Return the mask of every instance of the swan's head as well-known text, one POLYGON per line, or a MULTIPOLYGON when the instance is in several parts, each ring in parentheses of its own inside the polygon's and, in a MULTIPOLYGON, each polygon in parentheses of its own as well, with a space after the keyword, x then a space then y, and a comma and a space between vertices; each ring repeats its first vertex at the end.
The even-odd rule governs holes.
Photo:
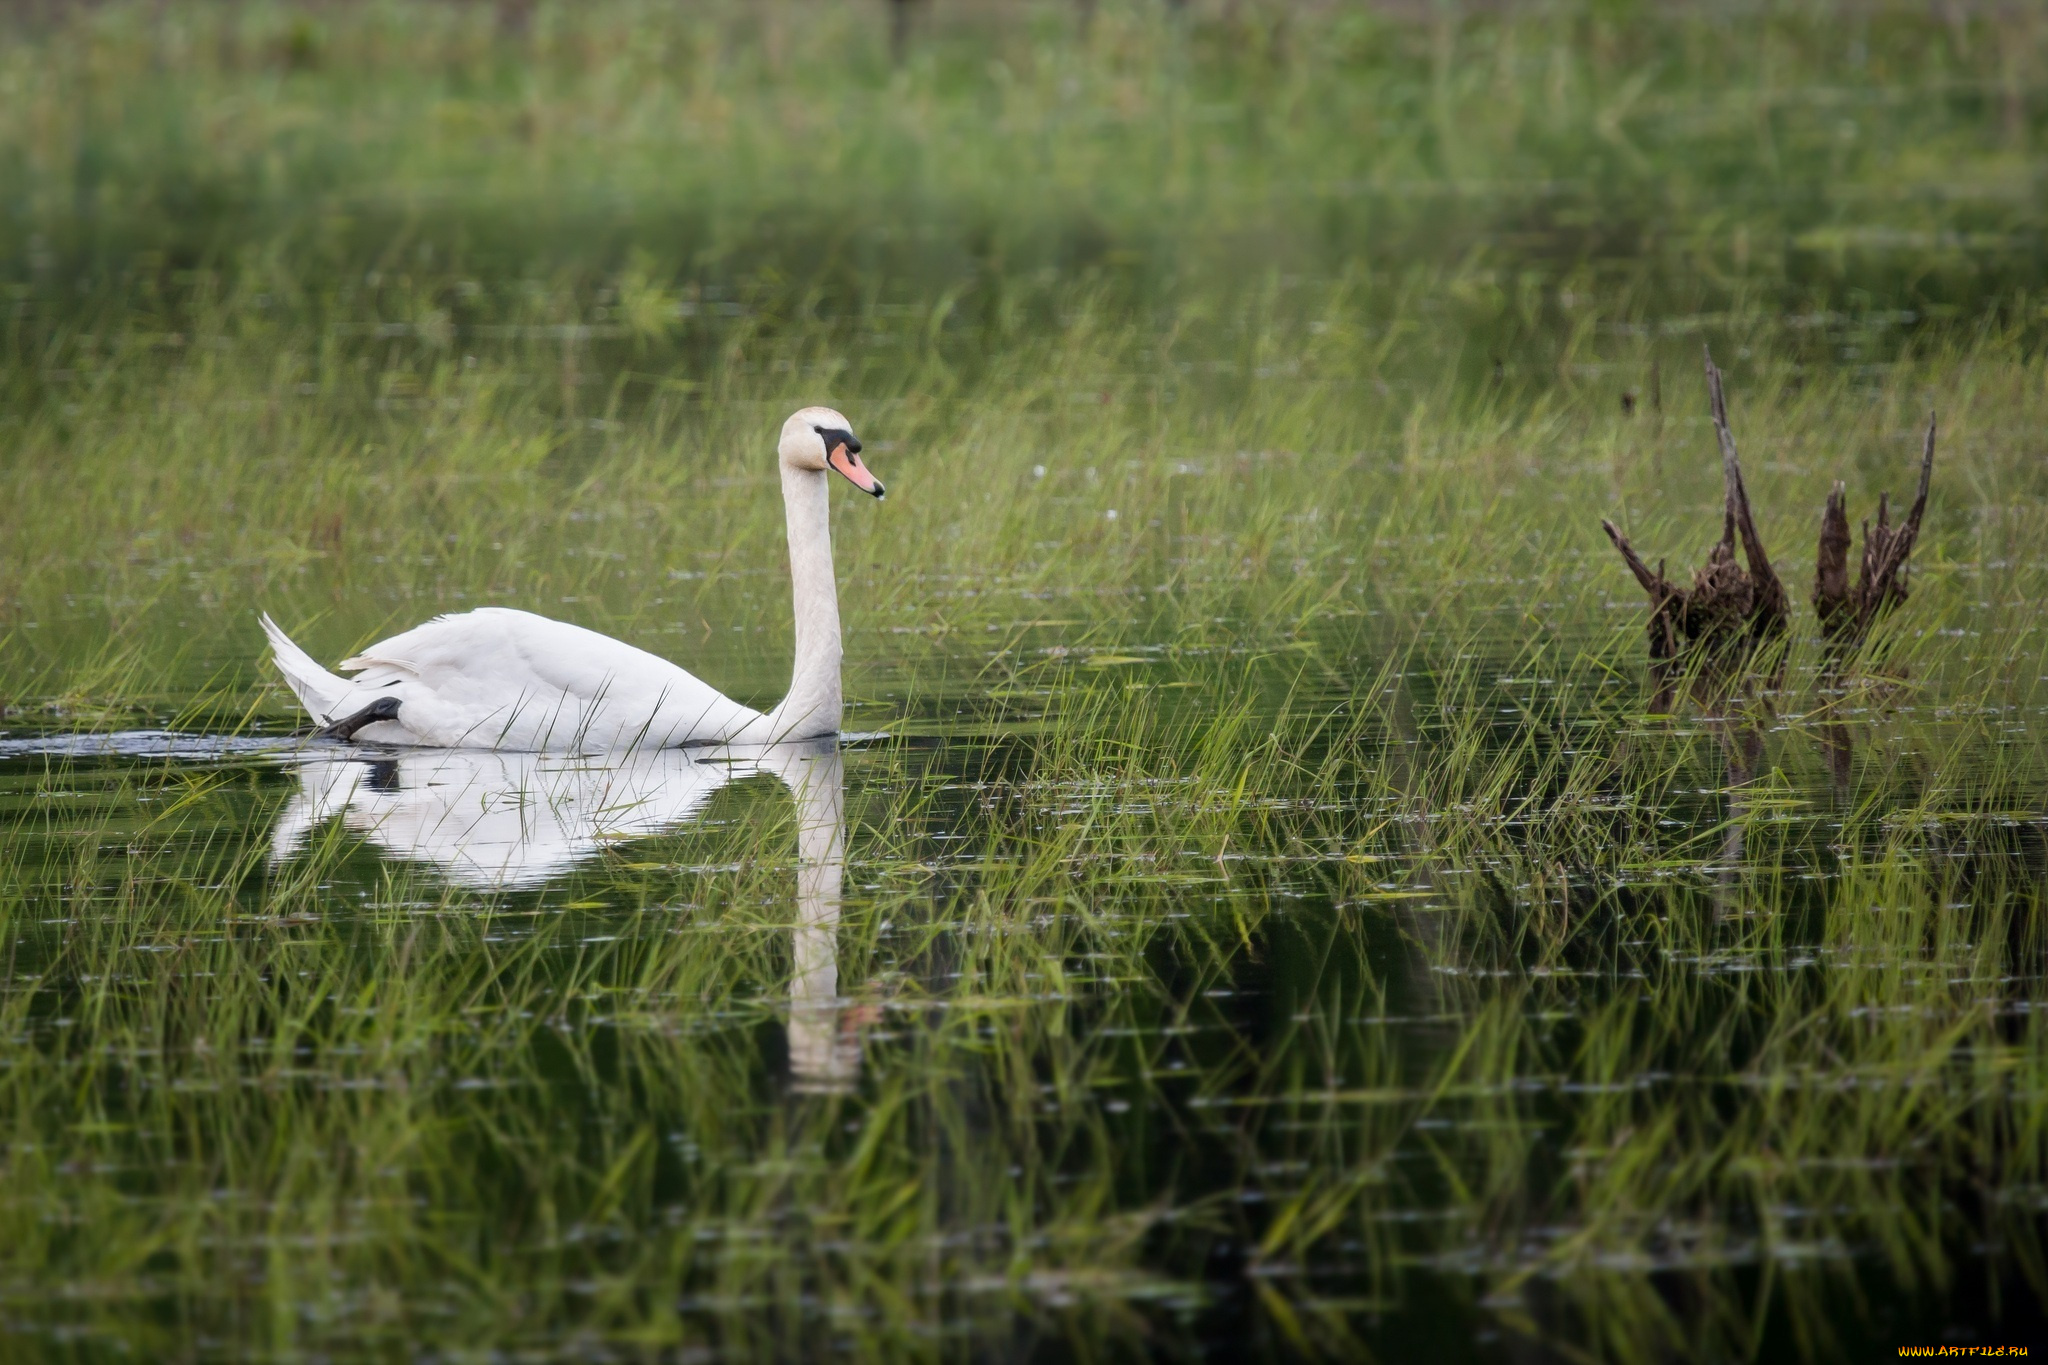
POLYGON ((885 495, 885 488, 860 460, 861 443, 853 436, 848 420, 837 411, 823 407, 808 407, 792 415, 783 426, 779 444, 780 457, 785 466, 796 469, 821 472, 829 468, 838 472, 858 488, 879 499, 885 495))

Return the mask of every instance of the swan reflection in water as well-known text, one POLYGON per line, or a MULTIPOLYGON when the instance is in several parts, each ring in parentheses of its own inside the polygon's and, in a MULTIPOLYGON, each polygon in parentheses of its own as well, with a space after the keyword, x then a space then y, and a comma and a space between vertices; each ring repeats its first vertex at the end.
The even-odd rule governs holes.
POLYGON ((315 828, 336 818, 393 857, 434 866, 450 882, 487 892, 538 887, 619 840, 668 833, 697 815, 721 786, 756 773, 773 774, 789 789, 796 802, 798 869, 788 1041, 791 1071, 799 1089, 839 1089, 851 1085, 860 1070, 860 1038, 852 1028, 842 1030, 837 978, 837 935, 844 867, 843 757, 835 739, 691 751, 670 749, 587 756, 427 749, 309 760, 299 768, 300 788, 273 830, 272 863, 288 860, 315 828))

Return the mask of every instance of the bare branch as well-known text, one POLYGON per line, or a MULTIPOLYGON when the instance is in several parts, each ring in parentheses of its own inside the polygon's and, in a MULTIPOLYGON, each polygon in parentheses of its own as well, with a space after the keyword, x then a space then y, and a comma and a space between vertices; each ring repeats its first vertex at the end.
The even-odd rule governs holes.
POLYGON ((1789 603, 1755 525, 1740 466, 1738 450, 1729 425, 1722 376, 1712 360, 1709 348, 1702 347, 1713 419, 1722 458, 1725 494, 1723 544, 1732 544, 1730 531, 1739 532, 1753 585, 1753 605, 1749 613, 1753 632, 1762 637, 1784 632, 1789 619, 1789 603))
POLYGON ((1626 538, 1610 520, 1602 519, 1602 526, 1609 538, 1625 560, 1639 584, 1652 599, 1653 608, 1662 594, 1671 590, 1661 573, 1653 574, 1626 538))
POLYGON ((1929 497, 1932 467, 1936 450, 1937 418, 1935 413, 1930 412, 1929 425, 1924 439, 1923 456, 1916 495, 1905 524, 1906 549, 1908 553, 1917 537, 1929 497))
POLYGON ((1845 485, 1837 480, 1828 498, 1820 534, 1812 602, 1825 630, 1832 638, 1853 623, 1848 575, 1848 555, 1851 539, 1846 513, 1845 485))

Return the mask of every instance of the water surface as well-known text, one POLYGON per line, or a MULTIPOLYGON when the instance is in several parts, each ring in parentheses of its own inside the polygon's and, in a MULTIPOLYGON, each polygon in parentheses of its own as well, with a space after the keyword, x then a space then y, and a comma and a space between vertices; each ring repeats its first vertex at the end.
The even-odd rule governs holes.
POLYGON ((206 1328, 255 1356, 314 1340, 351 1354, 432 1338, 595 1360, 648 1331, 714 1358, 1025 1341, 1113 1340, 1178 1357, 1375 1353, 1493 1360, 1525 1341, 1584 1342, 1612 1355, 1844 1353, 1917 1339, 2010 1340, 2039 1329, 2027 1263, 2040 1244, 2039 899, 2044 856, 2037 706, 1984 721, 1897 697, 1844 713, 1644 718, 1634 689, 1470 667, 1397 675, 1385 706, 1332 728, 1345 695, 1262 690, 1301 665, 1268 656, 1207 680, 1269 698, 1240 708, 1140 652, 1076 653, 1027 687, 966 687, 889 715, 886 731, 837 745, 569 757, 362 750, 317 742, 154 733, 9 738, 0 756, 10 873, 10 1220, 64 1276, 56 1297, 20 1282, 6 1318, 38 1350, 206 1328), (1056 717, 1091 703, 1101 731, 1141 736, 1137 761, 1056 717), (1927 791, 1927 755, 1957 753, 1962 785, 1927 791), (1219 710, 1241 723, 1236 750, 1214 762, 1219 710), (1285 764, 1248 761, 1267 734, 1290 735, 1285 764))

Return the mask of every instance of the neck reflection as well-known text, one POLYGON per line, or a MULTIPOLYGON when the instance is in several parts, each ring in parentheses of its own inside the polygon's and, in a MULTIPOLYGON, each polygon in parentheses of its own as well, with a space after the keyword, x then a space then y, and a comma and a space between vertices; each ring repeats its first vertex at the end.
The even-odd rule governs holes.
POLYGON ((758 766, 777 775, 795 798, 798 827, 797 921, 793 933, 793 971, 787 1041, 792 1078, 800 1089, 833 1090, 850 1087, 860 1071, 861 1041, 856 1029, 843 1028, 843 1004, 837 989, 837 950, 844 867, 843 756, 835 741, 773 745, 758 766))

